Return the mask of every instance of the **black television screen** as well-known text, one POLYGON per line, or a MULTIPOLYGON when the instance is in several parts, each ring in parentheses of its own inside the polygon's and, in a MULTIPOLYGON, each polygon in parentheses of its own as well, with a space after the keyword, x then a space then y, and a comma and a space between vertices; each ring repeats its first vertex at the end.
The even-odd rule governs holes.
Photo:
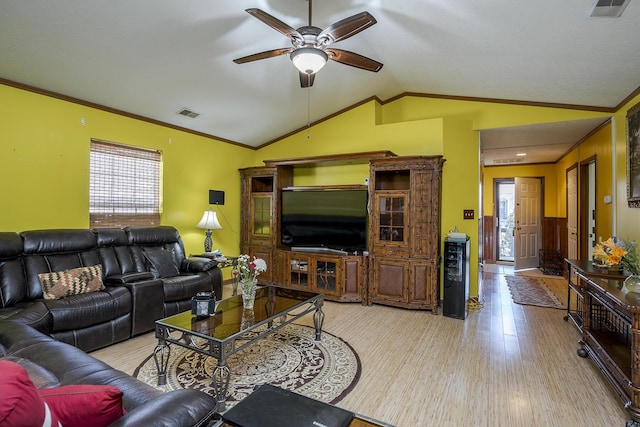
POLYGON ((367 189, 333 189, 329 190, 282 190, 281 241, 283 245, 291 247, 321 247, 345 250, 364 250, 367 246, 367 213, 368 193, 367 189))

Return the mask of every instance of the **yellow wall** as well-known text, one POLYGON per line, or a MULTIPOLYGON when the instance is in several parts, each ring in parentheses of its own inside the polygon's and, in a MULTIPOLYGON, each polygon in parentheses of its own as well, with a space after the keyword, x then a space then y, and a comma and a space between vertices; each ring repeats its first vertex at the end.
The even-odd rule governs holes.
POLYGON ((566 218, 567 216, 567 199, 566 201, 567 188, 566 175, 568 170, 574 167, 577 167, 579 161, 578 150, 574 149, 564 156, 555 164, 555 168, 557 183, 557 217, 566 218))
POLYGON ((568 169, 595 158, 596 164, 596 235, 605 239, 613 234, 613 204, 604 204, 604 195, 613 196, 612 173, 612 124, 608 123, 565 155, 557 162, 553 164, 545 164, 514 166, 484 167, 483 209, 486 216, 495 215, 493 180, 497 178, 528 177, 544 177, 545 182, 544 191, 544 216, 566 218, 567 213, 566 202, 566 174, 568 169))
MULTIPOLYGON (((389 150, 398 155, 427 155, 442 154, 443 132, 441 118, 397 123, 378 124, 376 120, 379 105, 373 100, 347 112, 311 127, 310 131, 304 130, 261 149, 256 152, 255 165, 261 165, 263 160, 284 158, 347 153, 363 151, 389 150)), ((327 185, 326 181, 320 181, 318 176, 318 182, 314 185, 327 185)), ((359 176, 353 183, 362 183, 359 176)), ((332 174, 327 172, 322 178, 332 174)), ((314 178, 308 178, 311 182, 314 178)))
POLYGON ((535 165, 503 166, 484 166, 483 193, 483 204, 484 216, 495 216, 494 189, 494 180, 502 178, 529 177, 544 178, 544 217, 553 217, 557 216, 557 198, 556 194, 557 186, 557 181, 556 168, 554 164, 533 164, 535 165))
MULTIPOLYGON (((472 265, 477 268, 480 183, 478 159, 478 131, 483 129, 606 116, 602 113, 552 108, 407 96, 384 104, 373 100, 258 150, 251 150, 6 86, 0 85, 0 179, 4 181, 0 225, 1 230, 18 231, 27 229, 73 227, 85 229, 88 225, 88 173, 89 140, 93 138, 162 150, 164 161, 164 207, 162 222, 179 228, 188 253, 201 252, 204 232, 194 227, 208 205, 208 189, 225 190, 226 204, 217 209, 224 229, 213 233, 214 245, 227 253, 237 253, 239 245, 239 168, 263 164, 261 160, 365 151, 390 150, 399 155, 444 155, 442 234, 455 226, 472 237, 472 265), (475 209, 477 218, 473 221, 462 219, 462 209, 475 209), (79 123, 84 116, 85 126, 79 123)), ((627 108, 639 101, 639 97, 616 116, 617 202, 618 229, 636 235, 640 210, 626 208, 624 116, 627 108)), ((294 179, 296 185, 362 184, 368 173, 367 165, 298 169, 294 179)), ((558 192, 545 195, 545 215, 562 216, 565 208, 560 201, 565 197, 559 177, 565 172, 545 173, 545 184, 549 192, 555 178, 558 192)), ((477 276, 472 273, 471 294, 477 294, 477 276)), ((485 213, 492 208, 485 202, 485 213)))
POLYGON ((614 234, 613 204, 604 202, 604 196, 614 196, 612 168, 612 124, 608 123, 564 156, 555 164, 557 180, 557 205, 558 217, 567 217, 566 182, 567 170, 578 166, 578 178, 580 181, 580 165, 590 161, 595 157, 596 167, 596 236, 605 239, 614 234))
POLYGON ((615 187, 617 199, 616 210, 617 208, 616 221, 616 235, 624 239, 633 240, 640 243, 640 208, 629 208, 627 203, 626 182, 626 114, 629 109, 640 102, 640 95, 638 95, 616 113, 614 117, 616 172, 615 187))
MULTIPOLYGON (((480 214, 478 209, 480 192, 479 181, 479 138, 477 132, 473 131, 471 121, 452 118, 444 119, 444 139, 443 154, 446 161, 443 167, 441 237, 443 243, 447 232, 457 227, 459 232, 463 232, 470 236, 470 286, 470 295, 478 295, 478 286, 477 279, 478 275, 479 227, 480 214), (471 209, 475 212, 473 220, 463 220, 463 211, 467 209, 471 209)), ((444 268, 440 271, 444 275, 444 268)), ((441 285, 445 282, 441 279, 441 285)))
POLYGON ((613 229, 613 204, 604 202, 604 196, 613 196, 612 163, 612 134, 611 125, 609 124, 599 130, 576 149, 577 155, 581 162, 588 161, 595 157, 596 161, 596 238, 601 237, 604 241, 610 236, 614 234, 613 229))
POLYGON ((214 245, 229 253, 236 253, 239 245, 239 176, 237 169, 253 160, 253 150, 248 149, 49 97, 6 86, 0 84, 0 179, 3 183, 0 231, 18 231, 49 228, 89 228, 89 151, 91 138, 162 150, 164 167, 162 223, 175 226, 180 231, 187 253, 203 252, 204 231, 195 227, 208 206, 208 189, 225 190, 225 205, 219 207, 219 218, 224 229, 213 231, 214 245), (80 124, 83 117, 86 125, 80 124))
POLYGON ((468 100, 445 99, 416 96, 412 97, 407 96, 393 102, 384 104, 379 119, 382 123, 394 123, 445 117, 471 121, 473 129, 477 130, 545 123, 609 116, 603 113, 557 108, 530 106, 468 100))
MULTIPOLYGON (((262 148, 255 153, 254 165, 261 165, 263 160, 317 155, 384 150, 392 151, 399 155, 443 155, 446 160, 443 168, 442 235, 456 226, 471 236, 471 247, 472 265, 470 291, 472 295, 477 295, 478 225, 480 218, 480 194, 478 130, 489 128, 598 117, 605 114, 553 108, 523 106, 485 102, 450 100, 407 96, 382 105, 376 101, 372 100, 344 113, 262 148), (475 220, 462 220, 462 209, 475 209, 475 220)), ((350 165, 349 169, 337 167, 310 168, 295 172, 294 185, 361 184, 367 175, 366 169, 350 165)), ((552 201, 545 203, 552 215, 556 211, 555 193, 552 189, 548 194, 552 201)), ((551 166, 546 177, 546 185, 555 186, 556 177, 551 166)))

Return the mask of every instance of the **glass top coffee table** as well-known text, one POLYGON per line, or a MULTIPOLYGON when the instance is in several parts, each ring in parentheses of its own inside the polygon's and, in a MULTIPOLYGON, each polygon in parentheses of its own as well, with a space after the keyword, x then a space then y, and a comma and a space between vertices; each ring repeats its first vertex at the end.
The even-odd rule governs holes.
POLYGON ((217 359, 217 364, 212 375, 212 384, 218 404, 217 412, 224 412, 226 399, 231 373, 226 361, 229 356, 301 317, 314 311, 313 316, 316 340, 320 340, 324 314, 322 310, 324 299, 322 294, 285 288, 272 285, 257 288, 253 310, 244 310, 241 295, 222 300, 217 303, 215 314, 204 318, 198 318, 189 311, 155 321, 155 334, 158 341, 153 354, 158 373, 158 385, 166 385, 166 375, 170 354, 170 344, 175 344, 217 359))

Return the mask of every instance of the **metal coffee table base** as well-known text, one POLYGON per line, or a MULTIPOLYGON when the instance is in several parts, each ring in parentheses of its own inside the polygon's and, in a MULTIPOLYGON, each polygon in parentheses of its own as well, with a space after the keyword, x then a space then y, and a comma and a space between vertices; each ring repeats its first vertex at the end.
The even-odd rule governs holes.
POLYGON ((166 385, 167 369, 171 352, 169 344, 175 344, 187 348, 204 355, 217 358, 217 365, 212 374, 212 386, 215 392, 218 405, 217 412, 224 412, 226 399, 231 376, 231 372, 226 362, 229 356, 241 350, 292 322, 309 313, 315 311, 313 316, 316 341, 320 340, 325 315, 322 310, 323 302, 323 296, 319 294, 301 307, 297 306, 268 319, 250 326, 240 332, 225 339, 220 340, 164 324, 156 321, 156 335, 158 343, 154 350, 153 355, 158 374, 158 385, 166 385), (266 324, 267 328, 261 332, 255 332, 259 327, 266 324))

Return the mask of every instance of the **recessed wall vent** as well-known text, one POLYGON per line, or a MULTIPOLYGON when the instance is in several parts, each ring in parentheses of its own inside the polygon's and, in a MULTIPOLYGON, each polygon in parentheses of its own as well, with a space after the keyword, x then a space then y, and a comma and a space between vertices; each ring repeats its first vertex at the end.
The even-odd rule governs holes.
POLYGON ((615 18, 620 17, 622 13, 630 1, 631 0, 595 0, 589 13, 587 17, 610 17, 615 18))
POLYGON ((183 109, 179 110, 177 114, 178 114, 192 118, 195 118, 199 116, 200 114, 193 111, 187 108, 181 108, 183 109))
POLYGON ((499 159, 495 159, 493 160, 493 164, 506 164, 523 163, 525 159, 521 157, 519 158, 499 159))

